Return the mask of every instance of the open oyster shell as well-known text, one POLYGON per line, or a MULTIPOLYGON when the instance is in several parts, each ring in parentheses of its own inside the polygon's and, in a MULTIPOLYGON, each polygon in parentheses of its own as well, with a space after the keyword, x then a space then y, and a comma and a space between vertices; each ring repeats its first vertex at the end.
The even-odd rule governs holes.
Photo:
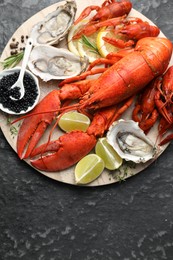
POLYGON ((82 58, 75 55, 66 49, 53 47, 54 46, 44 45, 38 45, 40 46, 35 46, 31 52, 28 64, 29 69, 37 76, 38 76, 44 81, 48 81, 54 79, 59 79, 59 80, 68 78, 74 76, 78 75, 86 69, 88 65, 88 60, 86 57, 82 58))
POLYGON ((151 159, 155 157, 157 153, 157 149, 155 145, 153 143, 144 133, 139 127, 137 123, 132 120, 121 120, 114 122, 110 128, 107 134, 107 140, 112 146, 119 155, 122 158, 128 161, 132 161, 136 163, 144 163, 151 159))
POLYGON ((73 24, 77 8, 76 5, 75 1, 65 1, 67 2, 63 5, 58 6, 57 9, 53 12, 47 15, 42 21, 38 23, 33 27, 31 31, 30 36, 34 41, 34 45, 45 44, 51 45, 56 44, 58 44, 67 34, 72 24, 73 24))

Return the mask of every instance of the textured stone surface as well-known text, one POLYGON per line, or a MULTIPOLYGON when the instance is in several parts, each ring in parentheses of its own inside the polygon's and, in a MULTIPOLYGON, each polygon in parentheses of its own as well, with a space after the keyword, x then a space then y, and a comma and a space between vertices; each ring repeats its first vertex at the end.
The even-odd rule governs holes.
MULTIPOLYGON (((118 184, 95 188, 89 188, 75 187, 56 182, 39 174, 18 158, 0 132, 0 251, 0 260, 16 260, 20 259, 29 260, 65 260, 69 259, 76 260, 129 260, 133 259, 144 260, 150 260, 173 259, 173 162, 172 158, 173 144, 169 146, 162 156, 146 170, 125 182, 118 184)), ((56 2, 52 0, 0 0, 1 17, 0 22, 0 51, 2 51, 12 34, 24 21, 41 9, 56 2)), ((172 0, 148 0, 142 1, 132 0, 134 7, 148 17, 160 27, 167 37, 173 40, 173 18, 172 14, 173 6, 172 0)))

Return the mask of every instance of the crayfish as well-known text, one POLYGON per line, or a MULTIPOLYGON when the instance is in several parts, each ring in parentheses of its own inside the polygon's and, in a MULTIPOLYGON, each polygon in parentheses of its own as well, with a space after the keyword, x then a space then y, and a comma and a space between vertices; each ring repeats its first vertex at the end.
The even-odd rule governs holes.
MULTIPOLYGON (((107 68, 93 68, 91 65, 91 69, 78 76, 62 81, 60 85, 61 88, 50 92, 24 120, 20 128, 17 141, 17 151, 20 158, 31 158, 31 164, 40 170, 47 171, 57 171, 65 169, 73 165, 93 149, 95 145, 97 138, 103 136, 114 120, 117 120, 132 103, 134 96, 144 89, 153 79, 163 74, 167 70, 172 53, 172 43, 166 38, 147 37, 138 41, 133 51, 119 59, 114 64, 107 68), (50 125, 58 114, 73 109, 92 115, 92 122, 88 129, 85 133, 80 131, 73 131, 62 136, 57 140, 49 140, 43 145, 36 147, 48 125, 50 125), (96 78, 84 79, 89 75, 98 73, 103 73, 96 78), (68 106, 67 107, 65 102, 75 98, 76 103, 68 106)), ((106 63, 106 58, 102 61, 106 63)))
POLYGON ((121 40, 118 36, 118 38, 103 37, 103 40, 119 48, 122 48, 134 46, 139 39, 146 37, 155 37, 159 35, 160 31, 158 27, 154 25, 151 25, 147 22, 139 18, 132 18, 127 19, 132 7, 132 3, 128 0, 107 0, 103 2, 102 7, 96 6, 90 6, 85 8, 74 24, 76 25, 89 15, 92 11, 96 11, 96 14, 90 19, 88 23, 79 28, 73 37, 73 40, 78 39, 83 35, 88 36, 98 31, 100 28, 107 27, 113 31, 115 35, 123 36, 121 40))
MULTIPOLYGON (((160 120, 158 128, 160 137, 166 134, 168 130, 172 129, 173 123, 173 66, 171 66, 162 77, 160 75, 150 83, 144 91, 145 92, 141 93, 134 108, 132 117, 134 121, 138 122, 142 130, 146 133, 150 130, 160 115, 160 120)), ((170 134, 160 142, 160 145, 163 145, 173 139, 173 134, 170 134)))

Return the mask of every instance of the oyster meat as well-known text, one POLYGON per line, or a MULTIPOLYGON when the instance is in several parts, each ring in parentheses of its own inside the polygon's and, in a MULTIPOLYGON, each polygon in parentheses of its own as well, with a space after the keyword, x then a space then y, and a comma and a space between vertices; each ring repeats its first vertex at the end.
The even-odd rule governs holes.
POLYGON ((152 142, 139 127, 137 123, 132 120, 120 120, 118 121, 113 123, 109 130, 107 134, 107 140, 109 143, 115 150, 119 155, 122 158, 128 161, 132 161, 136 163, 144 163, 153 158, 154 158, 157 153, 157 149, 156 147, 152 142))
POLYGON ((75 76, 86 70, 86 69, 88 65, 88 60, 86 57, 82 58, 75 55, 66 49, 62 48, 57 48, 52 46, 46 45, 38 45, 40 46, 35 46, 31 52, 28 64, 29 69, 37 76, 38 76, 44 81, 48 81, 54 79, 65 79, 70 77, 75 76))
POLYGON ((31 31, 30 36, 34 41, 34 45, 45 44, 51 45, 56 44, 57 44, 62 40, 64 39, 68 32, 72 24, 73 24, 76 12, 77 9, 75 1, 65 1, 67 2, 63 5, 58 6, 56 10, 53 12, 47 15, 42 21, 38 23, 33 27, 31 31))

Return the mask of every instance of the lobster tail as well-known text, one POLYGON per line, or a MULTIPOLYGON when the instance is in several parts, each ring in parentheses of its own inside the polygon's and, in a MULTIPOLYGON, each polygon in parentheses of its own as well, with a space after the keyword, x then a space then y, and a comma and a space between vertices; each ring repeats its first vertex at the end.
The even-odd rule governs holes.
POLYGON ((141 53, 153 73, 154 78, 155 77, 164 73, 167 68, 169 64, 172 52, 173 47, 171 41, 166 38, 159 38, 151 37, 147 37, 138 41, 136 46, 135 50, 141 53))

